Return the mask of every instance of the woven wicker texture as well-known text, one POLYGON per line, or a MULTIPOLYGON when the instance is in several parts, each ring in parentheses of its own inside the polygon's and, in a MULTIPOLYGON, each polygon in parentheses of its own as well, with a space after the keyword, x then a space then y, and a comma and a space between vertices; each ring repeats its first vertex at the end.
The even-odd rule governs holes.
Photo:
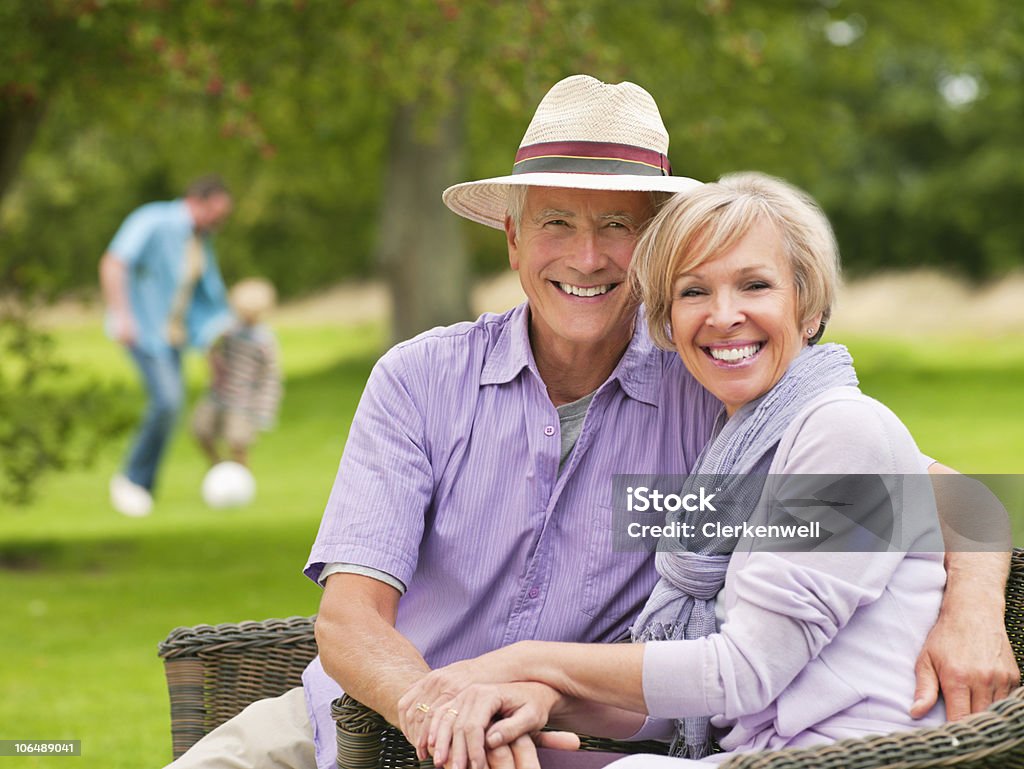
MULTIPOLYGON (((205 734, 257 699, 279 695, 300 683, 302 670, 316 652, 312 618, 293 618, 175 629, 159 647, 159 653, 164 659, 170 693, 173 747, 175 758, 205 734)), ((727 769, 873 769, 883 767, 899 769, 938 769, 943 766, 964 769, 1024 769, 1024 686, 987 710, 959 722, 938 727, 841 742, 817 748, 737 755, 722 765, 727 769)), ((408 743, 378 715, 347 697, 336 702, 332 710, 338 725, 339 765, 340 769, 418 769, 415 755, 408 743)), ((1006 624, 1019 666, 1024 670, 1024 550, 1015 548, 1007 588, 1006 624)), ((610 751, 610 742, 588 739, 588 748, 610 751)), ((654 744, 639 747, 655 753, 654 744)))
POLYGON ((176 759, 200 738, 256 700, 279 695, 301 684, 301 672, 316 654, 312 617, 293 617, 284 619, 176 628, 159 646, 159 655, 164 659, 171 704, 172 749, 176 759))

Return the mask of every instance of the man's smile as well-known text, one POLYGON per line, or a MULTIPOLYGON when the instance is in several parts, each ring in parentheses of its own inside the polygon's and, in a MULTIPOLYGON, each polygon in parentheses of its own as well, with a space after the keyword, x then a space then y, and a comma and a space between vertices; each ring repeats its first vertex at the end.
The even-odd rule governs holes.
POLYGON ((583 286, 557 281, 550 281, 555 285, 564 293, 572 296, 583 297, 591 297, 603 295, 616 288, 620 283, 612 283, 600 285, 588 286, 583 286))

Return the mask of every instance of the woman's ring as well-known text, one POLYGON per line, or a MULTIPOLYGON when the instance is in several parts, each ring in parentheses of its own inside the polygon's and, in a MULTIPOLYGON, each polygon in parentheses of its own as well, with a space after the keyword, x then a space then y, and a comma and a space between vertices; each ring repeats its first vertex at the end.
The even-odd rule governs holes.
POLYGON ((450 708, 446 709, 446 714, 450 714, 455 717, 458 717, 459 713, 456 709, 450 708))
POLYGON ((430 712, 430 706, 426 703, 420 702, 422 703, 417 704, 416 709, 426 714, 430 712))

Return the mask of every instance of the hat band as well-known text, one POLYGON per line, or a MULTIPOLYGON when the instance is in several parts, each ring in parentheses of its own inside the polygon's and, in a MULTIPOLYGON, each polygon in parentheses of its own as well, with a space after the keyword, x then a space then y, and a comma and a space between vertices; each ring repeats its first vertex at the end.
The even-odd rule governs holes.
POLYGON ((655 176, 671 176, 671 168, 667 156, 656 151, 631 145, 596 142, 579 141, 575 142, 546 142, 520 147, 511 173, 516 174, 541 172, 609 174, 655 176))

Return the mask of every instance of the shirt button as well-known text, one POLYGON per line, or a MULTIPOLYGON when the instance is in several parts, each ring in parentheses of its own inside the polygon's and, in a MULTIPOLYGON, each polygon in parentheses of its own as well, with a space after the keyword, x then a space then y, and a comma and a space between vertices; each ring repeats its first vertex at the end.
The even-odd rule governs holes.
POLYGON ((530 599, 535 599, 539 596, 540 592, 539 588, 533 587, 528 591, 528 595, 530 599))
POLYGON ((544 434, 549 437, 555 435, 555 429, 553 425, 549 425, 544 427, 544 434))

